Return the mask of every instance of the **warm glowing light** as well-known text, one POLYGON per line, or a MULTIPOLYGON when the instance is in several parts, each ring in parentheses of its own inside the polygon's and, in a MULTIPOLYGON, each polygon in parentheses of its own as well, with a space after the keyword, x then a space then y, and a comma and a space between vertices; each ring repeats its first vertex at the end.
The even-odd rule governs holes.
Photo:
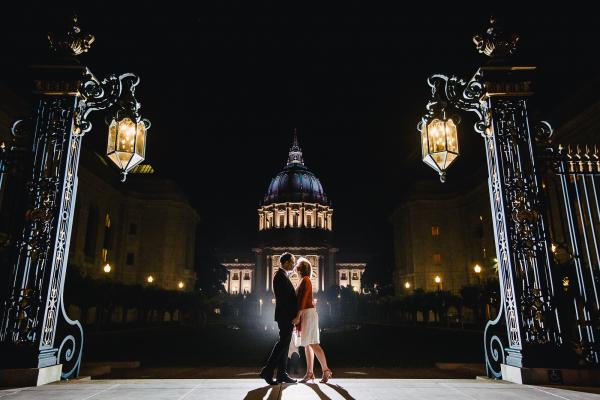
POLYGON ((112 267, 108 263, 103 267, 103 271, 106 273, 110 273, 112 269, 112 267))
POLYGON ((178 284, 178 288, 181 289, 185 288, 184 287, 184 284, 181 280, 178 284))
POLYGON ((435 279, 435 282, 439 284, 441 281, 441 277, 439 276, 435 276, 434 281, 435 279))
POLYGON ((151 275, 150 274, 147 278, 147 282, 149 283, 153 283, 154 281, 154 277, 151 275))
POLYGON ((359 288, 355 286, 353 288, 354 293, 355 292, 359 292, 359 288))
POLYGON ((272 304, 276 304, 276 299, 274 298, 272 298, 271 301, 272 304))
POLYGON ((130 118, 123 118, 119 120, 113 119, 109 127, 107 150, 107 156, 125 173, 144 160, 145 156, 145 152, 146 132, 147 128, 144 121, 136 122, 130 118))
POLYGON ((404 286, 405 286, 406 289, 409 289, 411 286, 410 282, 406 282, 404 286))
POLYGON ((259 299, 259 303, 262 307, 263 303, 263 299, 259 299))
POLYGON ((476 264, 474 267, 474 272, 478 274, 481 273, 482 269, 480 265, 476 264))
POLYGON ((422 148, 422 157, 423 161, 439 173, 443 182, 446 169, 452 164, 459 154, 457 133, 457 129, 456 125, 452 119, 441 119, 435 118, 430 121, 424 119, 421 126, 422 148))
POLYGON ((551 250, 554 254, 556 252, 557 248, 558 247, 554 244, 551 244, 551 250))
POLYGON ((564 288, 568 288, 570 283, 569 277, 564 277, 562 280, 562 284, 564 288))

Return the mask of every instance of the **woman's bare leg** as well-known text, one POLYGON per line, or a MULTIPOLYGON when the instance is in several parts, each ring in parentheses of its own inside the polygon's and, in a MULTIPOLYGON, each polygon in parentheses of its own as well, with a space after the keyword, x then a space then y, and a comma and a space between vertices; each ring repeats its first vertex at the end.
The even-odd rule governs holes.
POLYGON ((320 345, 321 344, 312 344, 308 346, 307 347, 307 348, 311 347, 311 352, 316 356, 321 366, 322 371, 328 370, 329 369, 327 364, 326 357, 324 351, 320 345))
POLYGON ((314 369, 314 353, 312 347, 311 349, 311 345, 307 345, 306 347, 305 345, 305 355, 307 367, 307 376, 309 373, 313 373, 314 369))

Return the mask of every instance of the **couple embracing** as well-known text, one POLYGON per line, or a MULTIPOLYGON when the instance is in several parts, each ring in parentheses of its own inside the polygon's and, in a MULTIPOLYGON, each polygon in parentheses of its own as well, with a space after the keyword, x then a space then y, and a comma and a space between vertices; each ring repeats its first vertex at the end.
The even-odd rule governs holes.
POLYGON ((286 252, 279 257, 280 267, 273 279, 273 288, 276 300, 275 319, 279 328, 279 339, 273 348, 266 365, 262 369, 259 376, 272 385, 280 383, 294 383, 298 382, 287 374, 287 363, 290 344, 293 335, 297 346, 304 346, 307 366, 307 372, 300 382, 314 381, 313 367, 315 354, 321 365, 323 373, 320 383, 326 383, 332 376, 332 372, 328 367, 324 351, 320 345, 318 315, 313 305, 311 277, 312 265, 306 258, 301 257, 297 260, 293 254, 286 252), (301 281, 296 291, 289 278, 295 271, 301 276, 301 281), (277 371, 276 380, 272 379, 276 369, 277 371), (296 335, 292 334, 296 328, 296 335))

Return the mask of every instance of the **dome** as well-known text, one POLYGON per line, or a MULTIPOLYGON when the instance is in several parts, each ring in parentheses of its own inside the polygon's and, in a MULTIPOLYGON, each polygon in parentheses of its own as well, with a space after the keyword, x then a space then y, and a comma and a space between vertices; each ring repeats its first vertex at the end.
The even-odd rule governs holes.
POLYGON ((263 201, 263 205, 278 203, 295 202, 316 203, 324 205, 328 205, 328 201, 321 184, 318 178, 304 165, 301 150, 298 143, 296 134, 294 132, 294 140, 289 153, 288 162, 284 169, 272 179, 263 201))

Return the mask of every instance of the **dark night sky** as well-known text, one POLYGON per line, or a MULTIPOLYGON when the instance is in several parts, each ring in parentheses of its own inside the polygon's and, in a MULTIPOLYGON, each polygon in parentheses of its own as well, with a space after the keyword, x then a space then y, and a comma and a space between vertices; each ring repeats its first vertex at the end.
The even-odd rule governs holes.
MULTIPOLYGON (((2 77, 14 86, 25 85, 24 66, 45 48, 45 34, 59 18, 77 11, 82 28, 98 38, 90 52, 80 58, 100 77, 117 72, 137 72, 142 78, 138 92, 144 116, 152 120, 146 157, 161 174, 177 179, 203 217, 202 233, 207 247, 220 246, 248 249, 256 231, 256 208, 273 176, 284 166, 293 128, 297 127, 307 166, 317 174, 334 206, 334 229, 341 246, 384 255, 385 262, 391 262, 391 227, 387 221, 395 204, 416 177, 438 179, 419 159, 419 139, 415 127, 429 95, 426 78, 433 73, 443 72, 469 78, 485 59, 476 53, 470 37, 483 31, 492 12, 522 37, 520 55, 539 66, 537 111, 552 122, 550 99, 565 98, 597 71, 599 30, 590 3, 533 10, 509 9, 509 2, 496 2, 502 9, 479 6, 434 7, 431 3, 393 8, 362 6, 357 2, 347 2, 340 8, 324 9, 323 3, 300 2, 287 9, 272 7, 249 8, 238 6, 246 2, 207 2, 194 6, 172 1, 140 7, 94 2, 84 8, 67 4, 54 9, 21 1, 12 12, 2 11, 2 77)), ((450 181, 484 165, 481 144, 467 119, 461 127, 462 156, 449 174, 450 181)), ((85 144, 103 153, 105 128, 99 119, 85 144)))

